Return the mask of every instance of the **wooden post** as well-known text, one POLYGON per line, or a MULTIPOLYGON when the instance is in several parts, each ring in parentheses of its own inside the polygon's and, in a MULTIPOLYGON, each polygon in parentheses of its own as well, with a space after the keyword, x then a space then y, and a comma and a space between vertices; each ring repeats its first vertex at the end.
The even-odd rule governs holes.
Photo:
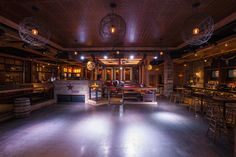
POLYGON ((173 91, 173 63, 171 58, 169 54, 170 53, 165 53, 164 60, 164 94, 166 97, 170 97, 169 96, 173 91))

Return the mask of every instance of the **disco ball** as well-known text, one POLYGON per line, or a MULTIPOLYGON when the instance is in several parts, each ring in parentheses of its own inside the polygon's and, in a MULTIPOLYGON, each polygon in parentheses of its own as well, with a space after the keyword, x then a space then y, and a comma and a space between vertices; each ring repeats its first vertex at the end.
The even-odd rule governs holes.
POLYGON ((94 70, 95 66, 96 66, 94 62, 90 61, 88 61, 87 64, 87 69, 91 71, 94 70))
POLYGON ((21 39, 25 42, 31 45, 32 46, 38 47, 42 47, 46 44, 48 43, 50 37, 50 33, 43 24, 40 23, 36 18, 32 17, 26 17, 19 25, 19 34, 21 39))
POLYGON ((184 28, 182 33, 182 37, 185 43, 189 44, 190 45, 200 45, 206 43, 211 37, 213 33, 214 29, 214 22, 212 17, 202 13, 201 14, 197 14, 192 16, 188 18, 185 22, 184 28))
POLYGON ((109 14, 102 19, 100 23, 100 27, 99 31, 102 38, 106 40, 108 40, 114 42, 120 42, 124 38, 126 31, 126 24, 123 18, 119 15, 112 13, 110 14, 109 14))

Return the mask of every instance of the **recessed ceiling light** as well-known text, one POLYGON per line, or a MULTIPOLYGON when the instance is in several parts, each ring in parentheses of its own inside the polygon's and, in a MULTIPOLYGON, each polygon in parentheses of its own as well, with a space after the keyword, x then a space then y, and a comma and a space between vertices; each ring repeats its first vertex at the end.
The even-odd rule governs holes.
POLYGON ((86 58, 83 56, 81 56, 80 59, 83 60, 86 58))
POLYGON ((119 51, 117 51, 116 54, 119 54, 119 51))
POLYGON ((160 53, 160 55, 163 55, 164 54, 162 50, 160 53))
POLYGON ((228 43, 225 43, 224 46, 227 47, 228 47, 228 43))
POLYGON ((205 58, 204 62, 206 63, 207 61, 205 58))
POLYGON ((184 64, 184 67, 188 66, 186 65, 188 64, 184 64))
POLYGON ((134 55, 130 55, 129 58, 130 59, 134 59, 134 55))
POLYGON ((74 55, 77 55, 79 53, 76 51, 75 50, 74 55))
POLYGON ((157 59, 159 57, 155 56, 154 55, 154 59, 157 59))
POLYGON ((108 56, 104 55, 106 56, 103 56, 104 59, 108 59, 108 56))

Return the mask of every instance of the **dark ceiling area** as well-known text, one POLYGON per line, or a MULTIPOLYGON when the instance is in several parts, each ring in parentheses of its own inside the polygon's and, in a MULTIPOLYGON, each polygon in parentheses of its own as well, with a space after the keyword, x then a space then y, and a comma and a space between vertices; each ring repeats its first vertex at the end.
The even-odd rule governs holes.
POLYGON ((8 47, 0 47, 0 53, 1 53, 14 56, 26 58, 30 59, 33 58, 42 58, 42 56, 35 54, 29 53, 31 52, 21 50, 16 48, 8 47))
MULTIPOLYGON (((127 27, 125 36, 123 42, 118 46, 127 47, 176 47, 183 43, 181 37, 181 33, 184 28, 184 23, 187 18, 199 12, 204 12, 213 17, 216 24, 236 11, 236 0, 153 0, 131 0, 127 1, 123 0, 116 0, 117 8, 113 11, 124 18, 127 27), (199 2, 200 2, 198 7, 192 7, 199 2)), ((99 34, 99 24, 101 19, 106 15, 111 12, 110 4, 111 0, 29 0, 21 0, 20 2, 16 0, 1 0, 0 5, 0 15, 18 24, 26 17, 34 16, 41 20, 46 25, 47 25, 52 35, 51 40, 65 48, 94 47, 110 47, 114 45, 111 42, 102 40, 99 34)), ((210 41, 213 42, 219 38, 229 34, 221 35, 223 34, 217 35, 217 29, 216 33, 210 41)))

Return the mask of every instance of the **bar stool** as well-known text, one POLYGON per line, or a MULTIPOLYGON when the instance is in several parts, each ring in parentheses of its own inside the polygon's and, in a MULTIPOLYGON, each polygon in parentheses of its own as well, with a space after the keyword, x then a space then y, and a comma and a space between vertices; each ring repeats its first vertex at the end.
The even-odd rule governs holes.
POLYGON ((197 97, 192 96, 191 98, 191 102, 189 106, 189 112, 193 110, 196 116, 198 114, 196 113, 200 111, 200 99, 197 97))
POLYGON ((226 122, 228 127, 233 128, 235 124, 236 109, 236 104, 234 103, 229 103, 227 104, 226 105, 226 118, 225 116, 226 122))
POLYGON ((211 103, 207 105, 206 118, 208 122, 208 128, 206 134, 206 136, 212 135, 213 139, 214 144, 215 144, 217 136, 219 139, 222 135, 226 135, 224 136, 228 137, 228 131, 225 120, 223 117, 222 111, 220 105, 217 103, 211 103))

